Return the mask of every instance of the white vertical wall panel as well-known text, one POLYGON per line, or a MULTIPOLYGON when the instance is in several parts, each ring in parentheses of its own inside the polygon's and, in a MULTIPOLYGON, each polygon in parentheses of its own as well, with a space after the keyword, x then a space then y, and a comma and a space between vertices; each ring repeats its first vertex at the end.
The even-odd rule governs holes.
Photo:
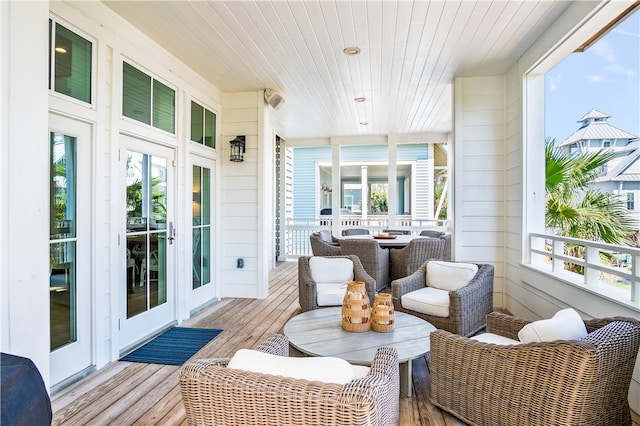
POLYGON ((505 209, 504 178, 505 174, 504 165, 505 146, 504 141, 504 110, 505 100, 503 75, 493 77, 463 78, 456 79, 454 93, 455 104, 454 117, 455 126, 454 145, 454 254, 456 260, 461 260, 492 264, 495 268, 494 293, 494 306, 503 308, 503 295, 504 221, 505 209))
POLYGON ((259 297, 258 280, 260 260, 258 245, 258 216, 259 212, 258 199, 258 143, 259 113, 257 92, 223 95, 222 135, 218 145, 222 153, 220 161, 221 165, 220 193, 221 249, 220 258, 221 293, 222 297, 259 297), (229 141, 240 135, 246 136, 246 151, 243 162, 230 162, 229 157, 229 141), (237 268, 237 258, 243 258, 244 268, 237 268))

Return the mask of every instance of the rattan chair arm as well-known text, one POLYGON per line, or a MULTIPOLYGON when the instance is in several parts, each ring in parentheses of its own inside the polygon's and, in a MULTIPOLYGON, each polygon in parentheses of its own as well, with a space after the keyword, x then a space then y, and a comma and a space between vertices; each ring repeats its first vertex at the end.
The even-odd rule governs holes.
POLYGON ((426 287, 426 263, 412 274, 406 277, 395 280, 391 282, 392 294, 392 298, 399 303, 402 296, 410 292, 426 287))
POLYGON ((282 356, 287 357, 289 356, 289 340, 287 336, 281 334, 277 334, 272 336, 260 344, 255 350, 263 352, 270 354, 282 356))
POLYGON ((487 326, 486 331, 495 334, 512 339, 518 340, 518 333, 523 327, 531 322, 530 320, 519 318, 499 312, 491 312, 486 316, 487 326))

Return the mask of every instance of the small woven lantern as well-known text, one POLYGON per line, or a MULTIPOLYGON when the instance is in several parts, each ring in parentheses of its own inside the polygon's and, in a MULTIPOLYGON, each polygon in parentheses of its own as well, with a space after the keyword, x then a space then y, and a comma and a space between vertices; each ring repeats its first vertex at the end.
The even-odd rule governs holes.
POLYGON ((387 293, 378 293, 375 297, 372 309, 372 322, 371 327, 374 331, 381 332, 388 332, 394 330, 395 320, 394 306, 393 306, 391 294, 387 293))
POLYGON ((358 281, 352 281, 347 283, 347 288, 343 299, 342 310, 342 328, 347 331, 356 332, 364 332, 370 330, 371 326, 371 313, 370 300, 367 294, 364 282, 358 281))

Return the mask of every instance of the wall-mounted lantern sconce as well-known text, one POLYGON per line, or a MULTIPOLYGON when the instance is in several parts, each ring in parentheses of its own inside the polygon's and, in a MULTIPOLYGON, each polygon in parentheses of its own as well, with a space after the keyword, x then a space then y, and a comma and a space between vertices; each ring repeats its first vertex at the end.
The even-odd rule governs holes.
POLYGON ((240 136, 236 136, 236 138, 230 141, 230 161, 235 162, 240 162, 244 161, 245 145, 245 136, 244 135, 240 136))

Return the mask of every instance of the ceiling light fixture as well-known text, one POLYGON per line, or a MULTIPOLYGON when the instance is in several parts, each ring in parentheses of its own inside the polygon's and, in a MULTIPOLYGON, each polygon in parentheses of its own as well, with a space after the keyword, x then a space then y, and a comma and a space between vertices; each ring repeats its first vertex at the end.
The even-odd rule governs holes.
POLYGON ((368 122, 364 121, 360 122, 360 126, 361 125, 365 126, 368 125, 368 122))
POLYGON ((359 54, 361 50, 357 47, 348 47, 343 49, 343 53, 348 56, 357 55, 359 54))
POLYGON ((354 101, 359 103, 361 102, 365 102, 366 100, 366 98, 362 97, 357 97, 353 99, 355 100, 354 101))
POLYGON ((63 48, 65 47, 55 47, 55 52, 63 54, 67 53, 67 49, 63 48))

